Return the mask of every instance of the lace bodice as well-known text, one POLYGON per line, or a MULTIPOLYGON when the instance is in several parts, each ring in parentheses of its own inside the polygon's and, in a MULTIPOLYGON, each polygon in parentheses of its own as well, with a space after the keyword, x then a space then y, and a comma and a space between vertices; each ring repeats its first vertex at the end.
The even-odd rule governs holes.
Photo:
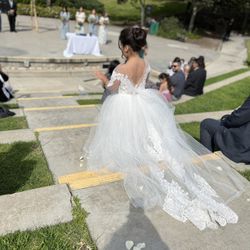
POLYGON ((140 80, 137 84, 133 83, 129 78, 127 74, 120 73, 117 69, 114 70, 110 81, 108 85, 108 87, 112 86, 116 80, 120 81, 120 85, 118 91, 118 93, 130 94, 134 94, 138 93, 139 90, 145 89, 146 81, 148 76, 150 72, 150 67, 148 63, 146 63, 145 69, 143 74, 140 80))

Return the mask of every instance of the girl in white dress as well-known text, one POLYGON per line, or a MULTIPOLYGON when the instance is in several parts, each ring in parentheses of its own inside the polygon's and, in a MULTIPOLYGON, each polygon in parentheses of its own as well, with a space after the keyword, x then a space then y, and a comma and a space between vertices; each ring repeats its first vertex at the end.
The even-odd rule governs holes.
MULTIPOLYGON (((194 139, 179 128, 175 120, 173 107, 155 90, 145 89, 146 81, 151 68, 147 62, 140 58, 139 53, 146 44, 146 31, 138 28, 126 28, 122 30, 119 39, 119 45, 126 62, 117 66, 107 86, 114 94, 108 97, 102 106, 97 121, 98 125, 91 133, 90 137, 85 146, 87 165, 88 170, 108 170, 122 173, 124 177, 124 187, 131 202, 135 207, 150 208, 159 206, 167 213, 176 219, 182 222, 190 221, 201 230, 208 228, 215 229, 219 225, 224 226, 228 223, 237 223, 239 216, 227 205, 231 200, 239 196, 244 190, 248 182, 220 158, 209 158, 210 152, 194 139)), ((103 81, 107 81, 104 76, 103 81)))
POLYGON ((84 32, 84 24, 86 17, 85 13, 82 7, 80 7, 79 11, 77 11, 75 16, 76 20, 76 33, 81 34, 85 33, 84 32))
POLYGON ((63 7, 62 11, 60 13, 60 18, 62 23, 61 24, 61 38, 66 40, 67 39, 66 34, 68 31, 69 33, 69 26, 70 14, 67 9, 67 7, 63 7))
POLYGON ((107 43, 107 27, 109 23, 109 18, 106 12, 105 14, 100 17, 99 21, 99 25, 98 38, 100 45, 103 45, 107 43))

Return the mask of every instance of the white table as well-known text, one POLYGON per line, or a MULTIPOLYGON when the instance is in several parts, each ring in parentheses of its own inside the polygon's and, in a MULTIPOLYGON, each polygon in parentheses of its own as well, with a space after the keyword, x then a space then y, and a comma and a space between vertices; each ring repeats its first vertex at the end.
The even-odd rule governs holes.
POLYGON ((67 47, 64 51, 64 53, 63 53, 65 57, 70 57, 74 55, 75 54, 82 54, 86 55, 92 54, 90 55, 100 56, 100 49, 98 39, 97 37, 93 35, 92 36, 86 35, 87 36, 78 35, 74 34, 76 33, 67 33, 66 35, 68 40, 67 47))

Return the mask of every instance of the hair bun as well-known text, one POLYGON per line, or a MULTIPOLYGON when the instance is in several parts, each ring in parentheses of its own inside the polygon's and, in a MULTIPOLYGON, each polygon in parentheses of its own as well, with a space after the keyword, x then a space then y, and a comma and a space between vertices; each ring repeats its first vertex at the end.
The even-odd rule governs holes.
MULTIPOLYGON (((140 44, 146 40, 146 38, 147 34, 145 30, 139 27, 133 27, 132 30, 133 37, 136 42, 140 44)), ((142 45, 143 46, 146 44, 142 45)))

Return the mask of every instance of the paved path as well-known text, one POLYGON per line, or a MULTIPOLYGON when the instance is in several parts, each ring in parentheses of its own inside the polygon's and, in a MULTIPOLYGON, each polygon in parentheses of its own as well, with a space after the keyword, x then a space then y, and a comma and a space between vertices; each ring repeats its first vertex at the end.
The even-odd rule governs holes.
MULTIPOLYGON (((160 71, 165 71, 170 61, 177 56, 189 60, 190 57, 195 56, 204 55, 207 63, 208 76, 213 76, 228 71, 239 68, 241 68, 246 57, 246 51, 244 45, 244 38, 237 36, 233 37, 229 42, 223 44, 221 53, 211 49, 207 49, 195 44, 185 43, 149 35, 148 37, 149 51, 148 57, 151 67, 160 71)), ((5 15, 2 15, 3 31, 1 34, 1 39, 0 52, 1 56, 28 57, 57 58, 63 58, 62 54, 64 49, 66 48, 66 41, 59 38, 59 31, 60 21, 55 19, 45 18, 39 18, 39 23, 41 27, 38 33, 31 30, 31 26, 30 17, 26 16, 17 16, 17 27, 18 33, 12 33, 8 32, 8 22, 5 15)), ((102 47, 102 54, 110 56, 121 57, 121 53, 118 48, 117 43, 118 38, 121 28, 111 26, 109 29, 109 38, 112 42, 102 47)), ((71 22, 71 31, 73 31, 74 22, 71 22)), ((84 58, 84 56, 74 56, 74 58, 84 58)))

